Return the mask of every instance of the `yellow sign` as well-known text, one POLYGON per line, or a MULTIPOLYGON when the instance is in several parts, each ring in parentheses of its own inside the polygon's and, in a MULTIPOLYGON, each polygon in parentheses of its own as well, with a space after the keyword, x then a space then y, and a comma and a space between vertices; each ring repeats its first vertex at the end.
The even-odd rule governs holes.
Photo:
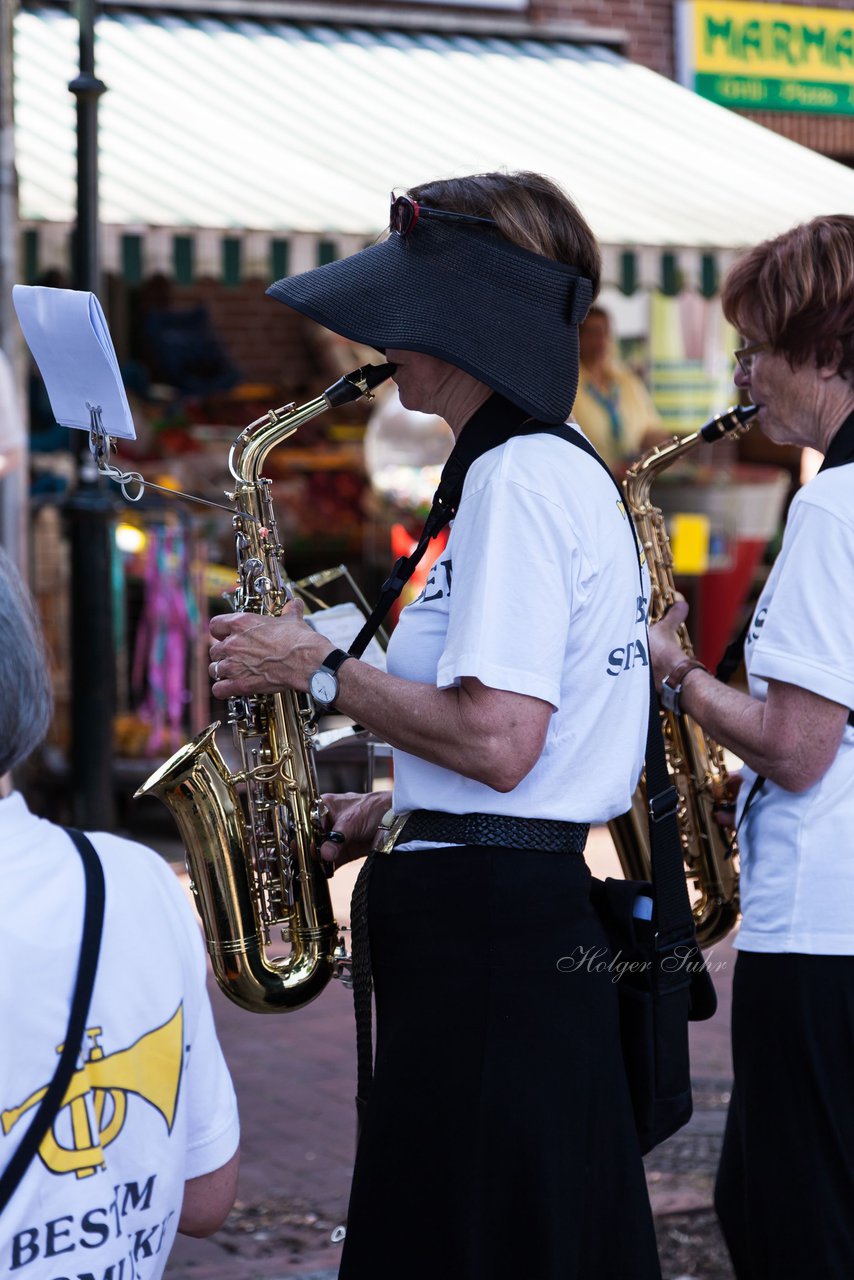
POLYGON ((674 573, 682 575, 703 575, 709 567, 710 523, 708 516, 694 513, 676 513, 671 518, 668 525, 672 552, 674 573))
POLYGON ((731 0, 682 0, 680 7, 680 80, 699 93, 726 105, 757 109, 802 110, 854 115, 854 12, 843 10, 774 4, 754 4, 731 0))

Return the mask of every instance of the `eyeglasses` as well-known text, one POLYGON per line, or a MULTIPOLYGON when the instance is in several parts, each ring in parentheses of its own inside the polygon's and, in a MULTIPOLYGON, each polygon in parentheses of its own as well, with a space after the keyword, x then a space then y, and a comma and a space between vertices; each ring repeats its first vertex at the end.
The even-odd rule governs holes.
POLYGON ((770 350, 770 344, 766 342, 752 344, 734 351, 735 358, 742 372, 747 376, 751 376, 754 362, 756 355, 770 350))
POLYGON ((421 205, 413 199, 404 195, 396 197, 392 191, 390 209, 389 230, 404 238, 411 234, 420 217, 436 217, 451 221, 498 226, 494 219, 457 212, 435 209, 421 205))

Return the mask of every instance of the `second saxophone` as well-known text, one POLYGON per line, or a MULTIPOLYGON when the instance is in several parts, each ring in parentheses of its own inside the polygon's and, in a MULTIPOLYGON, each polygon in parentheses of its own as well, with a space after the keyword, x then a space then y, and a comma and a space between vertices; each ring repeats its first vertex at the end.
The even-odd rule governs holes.
MULTIPOLYGON (((716 806, 727 798, 728 774, 722 750, 690 716, 660 710, 668 768, 680 797, 677 817, 687 878, 698 892, 692 905, 698 942, 705 947, 724 937, 738 920, 738 847, 734 830, 721 826, 714 818, 716 806)), ((657 622, 676 598, 671 547, 661 510, 653 505, 649 492, 657 475, 704 443, 711 443, 726 436, 732 438, 746 431, 758 408, 751 405, 730 407, 694 433, 649 450, 629 470, 622 484, 626 502, 648 562, 651 584, 649 623, 657 622)), ((643 777, 628 813, 608 823, 626 878, 650 879, 650 863, 646 791, 643 777)), ((687 656, 693 652, 686 627, 680 628, 680 641, 687 656)))

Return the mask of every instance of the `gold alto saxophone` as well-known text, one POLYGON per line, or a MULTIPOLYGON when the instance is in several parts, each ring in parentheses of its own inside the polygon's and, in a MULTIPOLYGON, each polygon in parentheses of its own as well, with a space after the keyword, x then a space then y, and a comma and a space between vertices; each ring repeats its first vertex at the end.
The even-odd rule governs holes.
MULTIPOLYGON (((716 806, 727 799, 728 776, 722 750, 691 717, 660 710, 668 768, 679 795, 677 818, 687 878, 698 892, 692 906, 698 942, 705 947, 726 936, 738 918, 738 849, 734 830, 720 826, 713 817, 716 806)), ((658 621, 675 599, 672 553, 662 513, 649 499, 654 477, 702 444, 744 433, 758 409, 751 405, 732 407, 694 433, 649 450, 629 469, 623 483, 624 498, 645 552, 651 578, 650 623, 658 621)), ((608 824, 626 878, 650 880, 650 859, 646 789, 643 775, 628 812, 608 824)), ((683 650, 690 656, 693 651, 686 627, 680 627, 679 637, 683 650)))
MULTIPOLYGON (((316 780, 312 742, 314 726, 308 697, 289 692, 229 699, 229 721, 243 768, 232 774, 216 744, 217 721, 172 756, 135 794, 157 796, 170 810, 178 826, 216 980, 227 996, 247 1011, 270 1012, 300 1008, 316 997, 347 963, 318 846, 325 815, 316 780), (266 954, 273 930, 279 930, 290 952, 274 959, 266 954)), ((228 466, 236 483, 233 495, 237 570, 236 611, 277 616, 291 597, 271 497, 271 482, 260 474, 268 453, 311 417, 365 395, 392 373, 393 366, 386 364, 359 368, 301 407, 284 406, 251 423, 232 445, 228 466)))

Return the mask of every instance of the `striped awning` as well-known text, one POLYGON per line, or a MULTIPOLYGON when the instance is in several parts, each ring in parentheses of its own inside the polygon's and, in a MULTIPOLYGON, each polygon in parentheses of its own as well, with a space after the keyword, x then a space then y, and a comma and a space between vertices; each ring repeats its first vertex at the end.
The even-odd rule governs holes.
MULTIPOLYGON (((605 247, 605 279, 631 293, 636 287, 700 287, 708 295, 736 250, 821 212, 854 211, 854 172, 701 98, 604 47, 547 40, 492 38, 373 28, 169 16, 150 11, 111 12, 98 18, 97 73, 109 89, 100 102, 100 169, 104 267, 133 279, 161 270, 181 278, 273 277, 351 252, 374 239, 387 217, 388 191, 431 178, 501 167, 535 169, 554 177, 575 197, 605 247)), ((63 10, 29 7, 18 13, 15 26, 16 145, 27 274, 67 264, 75 197, 75 105, 67 86, 77 70, 77 24, 63 10)))

